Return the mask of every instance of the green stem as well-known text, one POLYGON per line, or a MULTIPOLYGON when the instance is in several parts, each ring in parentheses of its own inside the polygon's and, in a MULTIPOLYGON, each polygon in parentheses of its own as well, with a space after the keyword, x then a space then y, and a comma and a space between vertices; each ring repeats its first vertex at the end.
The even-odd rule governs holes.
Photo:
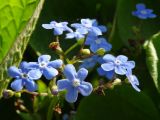
POLYGON ((63 54, 66 55, 76 47, 79 45, 78 42, 73 45, 67 50, 65 50, 67 51, 63 54))
POLYGON ((53 112, 53 110, 56 106, 58 102, 58 100, 57 96, 53 96, 55 97, 51 98, 51 101, 48 109, 47 116, 47 120, 52 120, 54 110, 53 112))

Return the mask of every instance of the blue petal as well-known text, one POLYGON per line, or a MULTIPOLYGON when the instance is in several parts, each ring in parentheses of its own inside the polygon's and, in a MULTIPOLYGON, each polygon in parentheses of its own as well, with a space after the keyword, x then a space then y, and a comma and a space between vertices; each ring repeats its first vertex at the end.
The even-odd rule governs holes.
POLYGON ((96 52, 99 48, 97 44, 93 43, 90 45, 90 47, 91 51, 95 53, 96 53, 96 52))
POLYGON ((73 32, 73 30, 67 26, 66 25, 64 31, 73 32))
POLYGON ((71 86, 67 89, 67 92, 65 96, 66 101, 70 102, 68 103, 72 103, 76 102, 78 95, 78 90, 75 88, 71 86))
POLYGON ((77 77, 80 81, 84 81, 88 74, 88 70, 84 68, 81 68, 77 73, 77 77))
POLYGON ((28 72, 29 71, 28 64, 26 61, 22 61, 20 64, 20 67, 19 68, 24 72, 28 72))
POLYGON ((128 69, 133 69, 135 66, 135 62, 133 61, 127 61, 124 66, 128 69))
POLYGON ((128 59, 129 58, 123 55, 119 55, 119 57, 118 55, 116 59, 122 62, 123 63, 127 62, 128 59))
POLYGON ((13 66, 9 68, 8 71, 9 76, 16 78, 19 78, 21 74, 20 70, 16 67, 14 66, 13 66))
POLYGON ((75 24, 71 24, 71 27, 77 28, 81 28, 82 26, 82 25, 78 23, 73 23, 75 24))
POLYGON ((57 83, 58 90, 61 91, 65 89, 67 89, 71 86, 71 82, 67 79, 61 79, 63 80, 58 80, 57 83))
POLYGON ((149 16, 147 17, 152 18, 156 18, 158 16, 154 14, 149 14, 149 16))
POLYGON ((73 33, 67 33, 66 35, 66 39, 71 39, 75 37, 75 33, 71 32, 73 33))
POLYGON ((85 45, 89 45, 93 43, 95 39, 96 41, 97 37, 95 36, 88 35, 85 42, 85 45))
POLYGON ((101 25, 102 26, 98 26, 98 27, 102 32, 106 32, 107 30, 107 28, 105 26, 101 25))
POLYGON ((46 29, 53 29, 55 27, 50 24, 42 24, 42 27, 46 29))
POLYGON ((59 35, 63 34, 64 29, 62 28, 55 28, 54 31, 54 35, 59 35))
POLYGON ((87 34, 88 32, 89 31, 85 28, 79 28, 75 31, 78 32, 81 34, 87 34))
POLYGON ((72 64, 69 64, 65 66, 64 70, 64 74, 70 81, 74 80, 76 75, 77 75, 75 68, 72 64))
POLYGON ((140 14, 136 15, 141 19, 147 19, 149 17, 146 15, 140 14))
POLYGON ((92 27, 91 32, 95 34, 96 35, 102 35, 102 34, 101 30, 97 27, 92 27))
POLYGON ((137 4, 136 3, 136 7, 138 10, 142 10, 145 9, 145 4, 141 3, 137 4))
POLYGON ((120 75, 125 75, 126 73, 127 72, 125 67, 120 65, 121 66, 116 66, 115 69, 115 73, 116 73, 120 75))
POLYGON ((36 62, 29 62, 28 65, 29 70, 30 69, 34 69, 39 68, 39 64, 36 62))
POLYGON ((22 90, 23 86, 22 81, 22 79, 18 79, 14 80, 11 84, 11 88, 15 90, 15 91, 19 91, 22 90))
POLYGON ((133 73, 130 71, 129 72, 128 71, 126 75, 129 81, 134 89, 139 92, 142 91, 137 87, 139 84, 139 82, 136 76, 131 74, 133 73))
POLYGON ((107 78, 111 80, 111 78, 112 80, 115 74, 114 70, 110 71, 106 71, 106 76, 105 74, 106 78, 107 78))
POLYGON ((100 67, 96 69, 98 70, 97 71, 100 76, 104 76, 106 72, 107 71, 105 71, 100 67))
POLYGON ((52 61, 48 63, 48 66, 50 66, 54 68, 60 68, 62 66, 63 62, 62 60, 58 59, 53 61, 52 61))
POLYGON ((49 80, 53 78, 57 75, 58 75, 58 71, 54 68, 50 67, 45 67, 43 70, 43 74, 45 77, 45 78, 49 80))
POLYGON ((80 86, 78 86, 78 89, 83 96, 87 96, 90 95, 93 89, 92 85, 88 82, 82 82, 80 86))
POLYGON ((38 69, 34 69, 36 70, 30 70, 28 73, 28 77, 31 79, 36 80, 40 78, 41 78, 42 74, 42 72, 38 69))
POLYGON ((28 91, 32 92, 36 90, 37 90, 37 84, 32 80, 26 80, 25 82, 25 86, 28 91))
POLYGON ((48 63, 50 61, 51 57, 50 55, 40 55, 42 56, 38 57, 38 61, 39 63, 43 62, 48 63))
POLYGON ((103 58, 104 61, 107 62, 115 62, 116 58, 112 55, 110 54, 106 54, 103 58))
POLYGON ((110 71, 114 69, 115 67, 114 63, 112 62, 107 62, 109 63, 105 63, 101 65, 102 69, 105 71, 110 71))

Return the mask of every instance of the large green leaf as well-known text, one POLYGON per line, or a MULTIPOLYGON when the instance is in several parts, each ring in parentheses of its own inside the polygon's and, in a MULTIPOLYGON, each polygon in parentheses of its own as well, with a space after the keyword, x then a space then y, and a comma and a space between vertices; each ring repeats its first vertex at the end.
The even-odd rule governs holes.
POLYGON ((7 74, 7 68, 12 65, 18 65, 22 58, 24 52, 28 43, 29 39, 30 36, 35 27, 36 22, 38 18, 44 2, 44 0, 0 0, 0 47, 0 95, 1 97, 2 90, 5 89, 9 81, 9 78, 7 74))
POLYGON ((92 95, 83 99, 80 104, 76 115, 76 120, 121 120, 159 120, 159 117, 158 112, 153 103, 151 99, 146 95, 142 92, 139 93, 137 92, 132 88, 128 86, 118 86, 112 90, 108 90, 105 92, 106 94, 105 96, 101 96, 96 94, 92 94, 92 95))
MULTIPOLYGON (((160 28, 159 26, 160 22, 160 20, 158 17, 154 19, 141 20, 136 17, 132 15, 132 11, 136 10, 136 4, 137 4, 141 1, 137 0, 131 0, 128 2, 125 1, 127 0, 118 0, 117 5, 115 20, 116 19, 115 25, 116 24, 115 32, 114 35, 116 36, 120 36, 120 39, 112 39, 113 47, 115 49, 122 47, 122 45, 124 45, 128 46, 128 39, 138 40, 136 39, 147 39, 153 35, 154 34, 158 32, 160 28), (141 38, 139 38, 134 34, 133 30, 133 26, 139 28, 140 28, 140 33, 141 38), (117 43, 121 43, 122 41, 121 47, 120 44, 117 48, 117 43)), ((155 4, 160 4, 160 1, 158 0, 154 0, 156 1, 143 1, 143 3, 147 5, 145 6, 154 10, 154 13, 158 15, 158 11, 159 9, 157 5, 155 4)))
POLYGON ((153 37, 147 41, 146 42, 144 46, 144 47, 146 51, 146 57, 147 57, 146 61, 148 69, 154 81, 155 85, 159 92, 160 92, 160 75, 159 77, 160 73, 160 60, 159 62, 160 56, 160 33, 156 33, 158 34, 153 35, 153 37))

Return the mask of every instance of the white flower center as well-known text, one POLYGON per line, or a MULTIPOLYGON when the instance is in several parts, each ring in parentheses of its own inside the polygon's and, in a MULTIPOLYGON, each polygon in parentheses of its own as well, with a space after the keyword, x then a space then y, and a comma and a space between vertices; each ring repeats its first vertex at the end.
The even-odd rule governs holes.
POLYGON ((95 40, 96 44, 101 44, 101 40, 100 39, 96 39, 98 40, 95 40))
POLYGON ((77 79, 76 78, 73 82, 73 86, 76 87, 80 85, 80 81, 77 79))
POLYGON ((141 14, 147 14, 147 11, 145 10, 141 10, 141 14))
POLYGON ((39 67, 43 68, 46 67, 47 63, 46 65, 46 62, 41 62, 40 64, 39 62, 39 67))
POLYGON ((28 77, 28 75, 24 73, 22 73, 21 76, 22 78, 27 79, 28 77))
POLYGON ((121 63, 121 61, 119 60, 115 60, 115 64, 118 65, 122 64, 121 63))

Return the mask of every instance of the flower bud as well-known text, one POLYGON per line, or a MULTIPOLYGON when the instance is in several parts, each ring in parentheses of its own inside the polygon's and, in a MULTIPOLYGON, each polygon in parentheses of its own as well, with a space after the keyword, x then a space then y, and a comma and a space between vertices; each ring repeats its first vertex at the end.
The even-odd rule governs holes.
POLYGON ((15 93, 11 90, 4 90, 3 93, 3 97, 7 99, 8 98, 12 97, 14 94, 15 93))
POLYGON ((51 89, 51 93, 54 95, 57 95, 59 91, 58 92, 58 88, 55 84, 51 89))
POLYGON ((90 50, 88 49, 82 49, 81 52, 82 55, 90 55, 90 50))
POLYGON ((101 56, 105 54, 106 50, 103 48, 99 48, 96 52, 96 54, 101 55, 101 56))
POLYGON ((58 54, 62 54, 63 52, 59 44, 59 42, 53 42, 49 44, 49 48, 50 48, 58 54))
POLYGON ((19 92, 15 92, 15 97, 20 98, 21 97, 21 93, 19 92))
POLYGON ((121 84, 121 80, 122 79, 116 78, 112 84, 112 85, 116 86, 114 85, 120 85, 121 84))

